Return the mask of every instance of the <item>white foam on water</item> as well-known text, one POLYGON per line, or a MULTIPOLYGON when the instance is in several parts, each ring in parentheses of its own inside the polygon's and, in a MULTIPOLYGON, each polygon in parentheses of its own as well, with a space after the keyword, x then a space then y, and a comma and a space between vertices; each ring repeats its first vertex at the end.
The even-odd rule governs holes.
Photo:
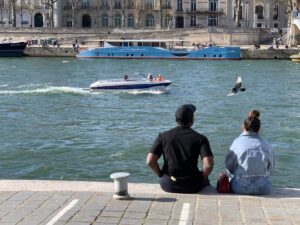
POLYGON ((4 85, 0 85, 0 87, 7 87, 9 85, 7 84, 2 84, 4 85))
POLYGON ((62 61, 62 63, 69 63, 69 61, 62 61))
POLYGON ((123 155, 123 153, 119 152, 118 153, 112 154, 111 153, 110 157, 118 157, 123 155))
MULTIPOLYGON (((89 89, 80 88, 74 87, 60 86, 62 87, 48 86, 47 87, 41 88, 32 89, 14 90, 0 90, 0 95, 11 94, 9 95, 20 94, 37 94, 42 93, 40 94, 49 93, 61 93, 86 94, 90 94, 90 93, 89 89)), ((21 86, 17 87, 20 88, 21 86)))
POLYGON ((128 91, 129 94, 132 94, 136 95, 141 94, 152 94, 157 95, 162 94, 168 92, 165 90, 159 90, 153 89, 150 89, 146 90, 136 90, 128 91))

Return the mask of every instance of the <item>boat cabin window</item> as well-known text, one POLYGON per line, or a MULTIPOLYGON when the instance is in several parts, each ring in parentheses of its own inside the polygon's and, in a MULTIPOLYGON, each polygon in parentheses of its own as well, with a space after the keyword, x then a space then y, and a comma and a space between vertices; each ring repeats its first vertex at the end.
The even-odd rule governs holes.
POLYGON ((146 46, 157 47, 161 47, 159 46, 165 44, 166 43, 154 42, 138 42, 137 46, 146 46))

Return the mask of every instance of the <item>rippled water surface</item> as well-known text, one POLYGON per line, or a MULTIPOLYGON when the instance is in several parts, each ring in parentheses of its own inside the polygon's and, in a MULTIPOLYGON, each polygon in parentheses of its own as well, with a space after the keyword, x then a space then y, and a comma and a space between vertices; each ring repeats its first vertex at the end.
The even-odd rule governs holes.
POLYGON ((262 129, 261 133, 273 146, 276 156, 276 168, 271 179, 276 187, 300 187, 300 129, 298 124, 300 120, 300 84, 299 77, 300 65, 287 61, 181 61, 159 60, 80 60, 72 58, 0 58, 0 179, 47 179, 108 181, 111 173, 119 171, 127 171, 131 173, 130 182, 157 182, 156 178, 145 165, 145 159, 148 150, 159 132, 175 126, 174 113, 178 105, 191 102, 197 106, 194 129, 206 135, 210 141, 215 157, 215 168, 211 178, 214 185, 218 174, 223 168, 223 163, 227 150, 234 138, 240 134, 242 123, 248 111, 254 108, 261 110, 262 129), (125 74, 146 74, 150 72, 154 74, 160 73, 173 82, 166 93, 154 91, 136 92, 118 92, 90 93, 87 89, 91 83, 99 79, 120 78, 125 74), (228 93, 236 79, 240 74, 247 91, 228 98, 228 93))

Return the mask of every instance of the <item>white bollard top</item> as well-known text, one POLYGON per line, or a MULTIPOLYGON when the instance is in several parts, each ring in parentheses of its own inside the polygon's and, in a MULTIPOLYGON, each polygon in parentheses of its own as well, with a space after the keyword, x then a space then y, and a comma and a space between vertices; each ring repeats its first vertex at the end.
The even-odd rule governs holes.
POLYGON ((110 178, 113 179, 117 179, 124 178, 130 176, 130 174, 125 172, 117 172, 119 173, 114 173, 110 175, 110 178))

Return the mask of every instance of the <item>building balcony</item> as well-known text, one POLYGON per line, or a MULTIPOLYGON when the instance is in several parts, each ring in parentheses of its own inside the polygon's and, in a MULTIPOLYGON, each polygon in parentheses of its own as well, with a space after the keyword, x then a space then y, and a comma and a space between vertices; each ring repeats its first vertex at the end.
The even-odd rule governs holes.
POLYGON ((115 5, 114 4, 113 9, 122 9, 122 6, 120 5, 115 5))
POLYGON ((136 8, 132 5, 128 5, 127 4, 126 9, 134 9, 136 8))
POLYGON ((149 7, 144 7, 140 10, 145 11, 160 11, 160 9, 159 8, 149 7))
POLYGON ((223 15, 224 13, 223 9, 212 10, 210 9, 205 9, 193 10, 193 11, 190 9, 186 9, 186 13, 189 14, 194 14, 209 15, 223 15))
POLYGON ((90 10, 94 10, 97 9, 97 6, 83 5, 81 5, 80 9, 90 10))
POLYGON ((111 8, 107 5, 103 5, 98 8, 101 10, 109 10, 111 8))
POLYGON ((171 10, 172 8, 172 6, 168 5, 164 5, 163 7, 162 5, 162 10, 171 10))
POLYGON ((72 6, 70 5, 66 5, 62 8, 65 10, 69 10, 72 9, 72 6))

